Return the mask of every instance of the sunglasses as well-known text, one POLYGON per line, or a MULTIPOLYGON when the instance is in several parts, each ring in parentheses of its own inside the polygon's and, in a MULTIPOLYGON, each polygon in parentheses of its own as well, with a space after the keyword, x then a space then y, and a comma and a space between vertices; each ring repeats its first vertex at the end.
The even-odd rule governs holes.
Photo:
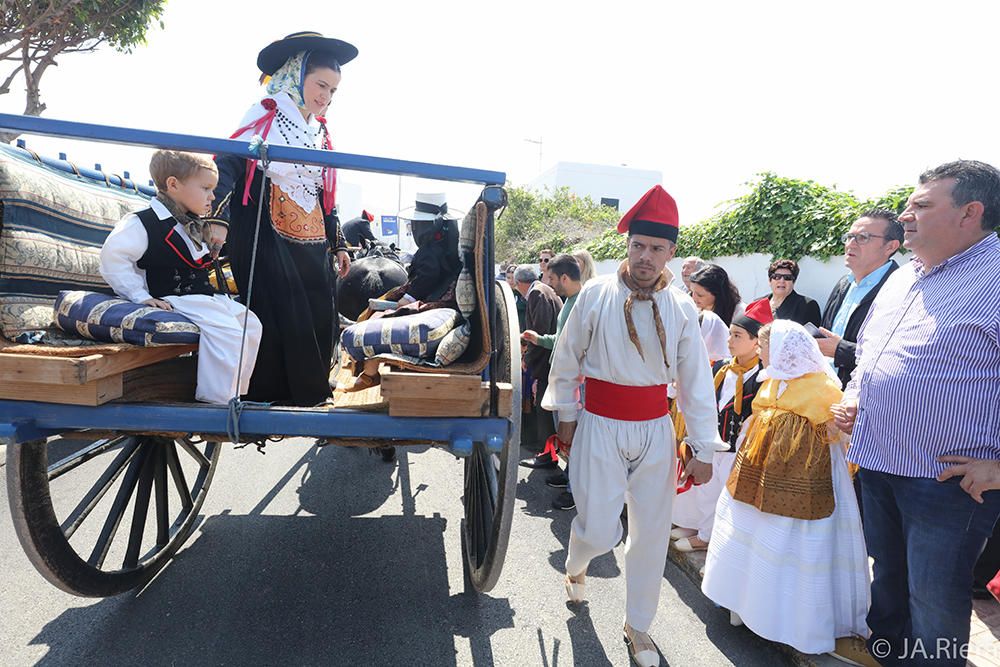
POLYGON ((769 279, 783 281, 788 281, 792 282, 796 279, 790 274, 771 274, 769 279))
POLYGON ((550 258, 539 258, 539 263, 543 263, 541 264, 548 263, 550 260, 550 258))

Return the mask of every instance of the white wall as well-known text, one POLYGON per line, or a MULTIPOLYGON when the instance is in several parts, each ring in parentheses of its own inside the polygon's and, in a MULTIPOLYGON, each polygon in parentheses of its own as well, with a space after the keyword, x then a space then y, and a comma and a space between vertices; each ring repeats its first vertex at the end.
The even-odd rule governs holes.
POLYGON ((559 162, 533 180, 528 186, 538 190, 546 188, 552 190, 562 187, 567 187, 579 197, 588 196, 596 203, 600 203, 602 197, 619 199, 619 211, 627 211, 654 185, 662 183, 662 172, 617 166, 567 162, 559 162))

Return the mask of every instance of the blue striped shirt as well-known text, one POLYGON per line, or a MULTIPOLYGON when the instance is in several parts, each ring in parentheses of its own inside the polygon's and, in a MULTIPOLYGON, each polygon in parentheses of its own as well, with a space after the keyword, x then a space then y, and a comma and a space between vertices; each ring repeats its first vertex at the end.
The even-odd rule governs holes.
POLYGON ((848 459, 867 469, 908 477, 934 477, 947 466, 937 461, 938 456, 955 454, 984 459, 1000 459, 1000 238, 990 233, 985 239, 926 272, 917 258, 890 276, 876 298, 858 337, 857 366, 847 390, 848 397, 857 398, 859 408, 848 459))

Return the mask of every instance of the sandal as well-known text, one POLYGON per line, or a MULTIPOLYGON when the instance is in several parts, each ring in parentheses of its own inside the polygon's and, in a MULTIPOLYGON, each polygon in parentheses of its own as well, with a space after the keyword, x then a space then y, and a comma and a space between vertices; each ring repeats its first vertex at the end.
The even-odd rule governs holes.
POLYGON ((355 392, 364 390, 380 384, 380 376, 373 376, 363 373, 357 377, 351 385, 347 386, 342 389, 345 393, 355 392))
POLYGON ((708 549, 708 542, 703 542, 695 536, 679 539, 672 544, 677 551, 688 553, 698 551, 704 551, 708 549), (701 544, 696 544, 693 540, 697 540, 701 544))
POLYGON ((647 633, 637 631, 626 623, 623 630, 624 640, 628 648, 630 656, 634 663, 642 667, 658 667, 660 664, 660 654, 655 644, 647 633))
POLYGON ((574 581, 567 573, 565 580, 565 588, 569 602, 576 604, 583 602, 586 598, 585 591, 585 575, 581 574, 574 577, 580 581, 574 581))

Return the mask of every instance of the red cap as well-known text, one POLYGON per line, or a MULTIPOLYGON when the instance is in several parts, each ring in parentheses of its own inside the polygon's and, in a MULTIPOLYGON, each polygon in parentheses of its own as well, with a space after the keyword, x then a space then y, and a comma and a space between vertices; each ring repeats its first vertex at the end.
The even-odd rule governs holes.
POLYGON ((656 185, 647 192, 622 218, 617 227, 619 233, 639 234, 663 238, 676 242, 679 228, 679 217, 676 203, 670 194, 666 192, 662 186, 656 185))
POLYGON ((745 329, 752 335, 756 337, 761 326, 773 322, 773 315, 768 297, 764 297, 750 303, 746 308, 744 314, 734 318, 732 323, 745 329))
POLYGON ((361 217, 366 219, 369 222, 373 222, 374 218, 374 215, 366 210, 363 210, 361 216, 361 217))

